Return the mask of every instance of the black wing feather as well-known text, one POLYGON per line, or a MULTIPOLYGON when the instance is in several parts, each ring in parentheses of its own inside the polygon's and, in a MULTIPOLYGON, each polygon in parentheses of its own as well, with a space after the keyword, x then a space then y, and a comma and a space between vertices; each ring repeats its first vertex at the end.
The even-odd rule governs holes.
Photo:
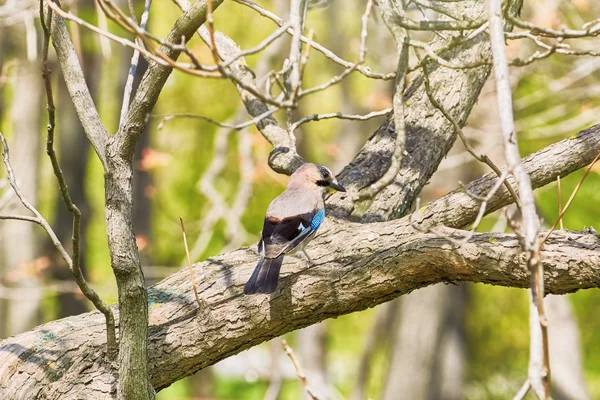
POLYGON ((262 237, 266 245, 273 244, 286 244, 295 240, 305 228, 310 227, 315 213, 311 212, 291 217, 285 218, 277 221, 269 218, 265 218, 262 237))

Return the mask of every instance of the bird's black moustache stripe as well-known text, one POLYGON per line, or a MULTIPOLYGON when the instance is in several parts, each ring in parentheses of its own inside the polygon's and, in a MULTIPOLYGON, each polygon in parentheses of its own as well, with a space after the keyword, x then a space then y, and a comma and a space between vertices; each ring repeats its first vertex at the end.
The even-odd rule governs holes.
POLYGON ((329 186, 330 184, 331 183, 325 180, 320 180, 316 181, 316 183, 318 186, 329 186))

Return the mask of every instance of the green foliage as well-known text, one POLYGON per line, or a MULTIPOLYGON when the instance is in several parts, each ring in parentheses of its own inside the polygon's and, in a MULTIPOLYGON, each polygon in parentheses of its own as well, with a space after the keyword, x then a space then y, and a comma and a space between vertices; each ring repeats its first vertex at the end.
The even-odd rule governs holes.
POLYGON ((517 391, 527 373, 529 337, 528 318, 528 297, 525 290, 503 288, 487 285, 470 285, 470 300, 467 316, 468 374, 469 386, 474 398, 503 399, 510 391, 502 391, 499 377, 503 377, 517 391), (477 393, 485 393, 485 397, 478 397, 477 393))

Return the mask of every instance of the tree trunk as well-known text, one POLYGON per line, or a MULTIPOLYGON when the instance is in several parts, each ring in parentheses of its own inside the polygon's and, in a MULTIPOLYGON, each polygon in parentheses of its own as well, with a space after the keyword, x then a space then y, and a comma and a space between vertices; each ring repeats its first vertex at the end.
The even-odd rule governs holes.
POLYGON ((118 399, 150 399, 154 398, 152 388, 140 384, 146 381, 148 374, 148 364, 139 360, 146 360, 147 354, 148 316, 147 293, 133 229, 133 195, 132 180, 133 170, 131 162, 114 153, 114 148, 110 146, 107 150, 107 163, 108 169, 105 173, 105 198, 107 233, 112 267, 117 281, 119 304, 119 355, 118 360, 119 376, 117 394, 118 399))

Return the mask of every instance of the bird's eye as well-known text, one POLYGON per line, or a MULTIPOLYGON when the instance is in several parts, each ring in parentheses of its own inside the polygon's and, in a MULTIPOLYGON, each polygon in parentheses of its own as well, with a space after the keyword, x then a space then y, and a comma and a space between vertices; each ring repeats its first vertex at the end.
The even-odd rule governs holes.
POLYGON ((323 179, 329 179, 330 177, 330 173, 326 170, 322 170, 321 172, 323 179))

